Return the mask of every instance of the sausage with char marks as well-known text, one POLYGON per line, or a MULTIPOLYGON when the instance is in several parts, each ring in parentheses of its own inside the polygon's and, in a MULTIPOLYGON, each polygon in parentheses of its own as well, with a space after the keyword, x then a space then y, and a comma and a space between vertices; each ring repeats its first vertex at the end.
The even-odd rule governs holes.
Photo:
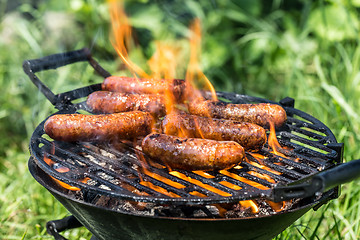
POLYGON ((219 141, 206 139, 192 138, 184 138, 163 134, 150 134, 143 139, 142 144, 142 148, 143 152, 156 161, 158 161, 170 167, 170 168, 181 169, 192 171, 199 170, 218 170, 230 168, 238 164, 243 160, 245 153, 243 148, 238 143, 231 141, 219 141))
POLYGON ((75 141, 106 141, 122 139, 131 140, 140 136, 145 136, 151 132, 151 128, 153 121, 151 114, 149 113, 137 111, 132 112, 118 113, 113 114, 101 115, 68 114, 62 114, 54 115, 48 118, 45 123, 44 126, 45 133, 55 140, 72 142, 75 141))
POLYGON ((116 92, 102 91, 96 91, 89 95, 86 103, 94 113, 112 113, 132 111, 142 111, 149 112, 157 116, 161 116, 165 115, 165 106, 163 96, 159 95, 151 94, 133 94, 116 92))
POLYGON ((103 81, 102 86, 102 90, 119 92, 134 93, 138 93, 153 94, 157 93, 160 94, 164 94, 168 90, 172 93, 176 101, 179 102, 183 101, 184 94, 185 88, 185 81, 180 79, 156 79, 136 78, 117 76, 110 76, 103 81))
POLYGON ((162 122, 162 128, 164 133, 171 135, 200 138, 219 140, 234 141, 238 143, 247 150, 253 150, 258 149, 265 144, 267 138, 265 129, 258 125, 246 122, 239 122, 231 120, 209 118, 192 115, 182 112, 177 113, 172 113, 167 115, 162 122))
POLYGON ((234 104, 217 101, 209 100, 205 101, 195 101, 188 104, 188 108, 190 113, 196 115, 215 118, 221 118, 254 123, 267 128, 270 126, 270 122, 274 124, 276 128, 283 125, 287 119, 286 111, 280 106, 276 104, 265 103, 253 104, 234 104))

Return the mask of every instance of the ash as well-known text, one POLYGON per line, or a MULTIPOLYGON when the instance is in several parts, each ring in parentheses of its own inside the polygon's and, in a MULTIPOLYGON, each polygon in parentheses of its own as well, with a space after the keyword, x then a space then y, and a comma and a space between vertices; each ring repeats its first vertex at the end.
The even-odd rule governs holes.
MULTIPOLYGON (((221 204, 199 205, 163 205, 159 204, 122 200, 103 195, 99 195, 89 196, 89 194, 85 194, 81 191, 68 191, 72 196, 78 200, 87 202, 103 208, 122 213, 141 216, 160 217, 180 218, 213 219, 218 219, 222 218, 229 219, 235 218, 262 217, 277 214, 279 213, 269 205, 267 200, 263 199, 255 200, 258 206, 259 210, 258 212, 254 213, 251 208, 243 207, 240 202, 221 204)), ((294 203, 286 202, 281 209, 281 211, 290 210, 294 203)))

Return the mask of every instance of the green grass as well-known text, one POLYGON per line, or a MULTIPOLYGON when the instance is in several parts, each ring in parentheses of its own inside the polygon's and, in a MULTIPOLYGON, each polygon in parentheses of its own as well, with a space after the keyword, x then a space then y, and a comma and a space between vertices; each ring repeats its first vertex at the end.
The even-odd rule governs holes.
MULTIPOLYGON (((159 1, 154 3, 146 1, 128 1, 126 5, 137 38, 138 48, 131 56, 133 60, 143 66, 154 50, 154 39, 175 39, 180 44, 186 45, 182 39, 189 34, 187 28, 193 17, 199 17, 203 23, 203 38, 201 64, 206 75, 214 84, 217 90, 237 92, 266 98, 277 101, 287 96, 296 98, 295 107, 313 115, 331 128, 339 142, 345 142, 344 160, 348 161, 359 158, 358 145, 360 141, 360 71, 359 1, 352 0, 304 1, 194 1, 159 1)), ((37 124, 55 110, 39 91, 34 87, 22 70, 21 65, 23 60, 36 58, 59 52, 74 50, 85 46, 90 47, 96 59, 111 73, 119 73, 123 71, 109 40, 109 19, 106 3, 94 0, 60 1, 41 2, 36 8, 24 2, 13 11, 5 12, 6 6, 10 6, 10 1, 0 1, 0 84, 2 91, 0 98, 0 212, 0 239, 51 239, 45 229, 46 221, 67 216, 67 211, 42 187, 33 179, 27 169, 29 139, 37 124)), ((360 239, 360 181, 355 181, 343 186, 340 197, 317 210, 309 212, 274 239, 360 239)), ((38 74, 55 93, 66 91, 92 83, 101 81, 85 63, 57 70, 38 74)), ((71 239, 89 239, 90 235, 85 228, 66 231, 65 236, 71 239)), ((183 77, 180 71, 178 78, 183 77)))

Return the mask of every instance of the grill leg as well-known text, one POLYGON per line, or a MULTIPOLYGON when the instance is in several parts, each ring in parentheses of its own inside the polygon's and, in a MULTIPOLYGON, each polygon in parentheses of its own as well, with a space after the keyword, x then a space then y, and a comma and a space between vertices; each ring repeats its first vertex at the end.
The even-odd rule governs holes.
POLYGON ((64 219, 55 220, 47 222, 46 226, 47 230, 48 233, 53 236, 55 240, 68 240, 61 235, 59 233, 65 230, 76 228, 83 226, 75 217, 71 215, 71 216, 63 218, 64 219))

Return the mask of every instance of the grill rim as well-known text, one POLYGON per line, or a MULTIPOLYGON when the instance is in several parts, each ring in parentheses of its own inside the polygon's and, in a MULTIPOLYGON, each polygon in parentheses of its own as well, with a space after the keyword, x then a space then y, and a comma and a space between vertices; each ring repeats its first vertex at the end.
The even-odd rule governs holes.
MULTIPOLYGON (((255 199, 264 197, 271 198, 274 187, 269 188, 271 189, 261 191, 254 194, 249 194, 245 196, 243 193, 226 197, 217 196, 213 197, 201 198, 195 196, 193 197, 183 197, 179 198, 167 197, 159 197, 155 196, 147 197, 133 194, 129 195, 112 191, 108 191, 104 194, 111 197, 121 198, 134 201, 155 203, 184 205, 203 204, 226 203, 234 202, 244 200, 255 199)), ((61 181, 84 190, 85 187, 90 192, 98 193, 97 191, 87 184, 69 181, 42 160, 43 156, 39 155, 34 146, 38 146, 37 142, 44 132, 42 126, 49 117, 56 114, 73 113, 79 110, 84 110, 89 111, 84 101, 69 107, 61 110, 51 115, 38 125, 34 132, 30 142, 30 151, 32 155, 34 155, 37 163, 42 170, 61 181)), ((284 110, 295 112, 304 116, 322 127, 327 132, 326 135, 329 134, 327 143, 328 141, 331 145, 337 143, 335 136, 326 125, 311 115, 293 107, 288 107, 284 106, 284 110)), ((220 92, 219 96, 224 97, 224 95, 235 97, 239 99, 243 98, 245 101, 258 102, 268 102, 278 104, 276 102, 261 98, 233 93, 220 92)), ((84 89, 87 91, 91 88, 94 92, 99 84, 90 85, 90 86, 77 89, 67 92, 74 96, 78 96, 77 92, 79 91, 82 98, 84 89)), ((329 157, 336 158, 338 154, 334 149, 329 148, 332 152, 329 157)), ((313 174, 306 174, 303 178, 308 178, 313 174)), ((328 160, 322 158, 322 161, 328 162, 328 160)), ((327 165, 331 167, 332 165, 327 165)))

